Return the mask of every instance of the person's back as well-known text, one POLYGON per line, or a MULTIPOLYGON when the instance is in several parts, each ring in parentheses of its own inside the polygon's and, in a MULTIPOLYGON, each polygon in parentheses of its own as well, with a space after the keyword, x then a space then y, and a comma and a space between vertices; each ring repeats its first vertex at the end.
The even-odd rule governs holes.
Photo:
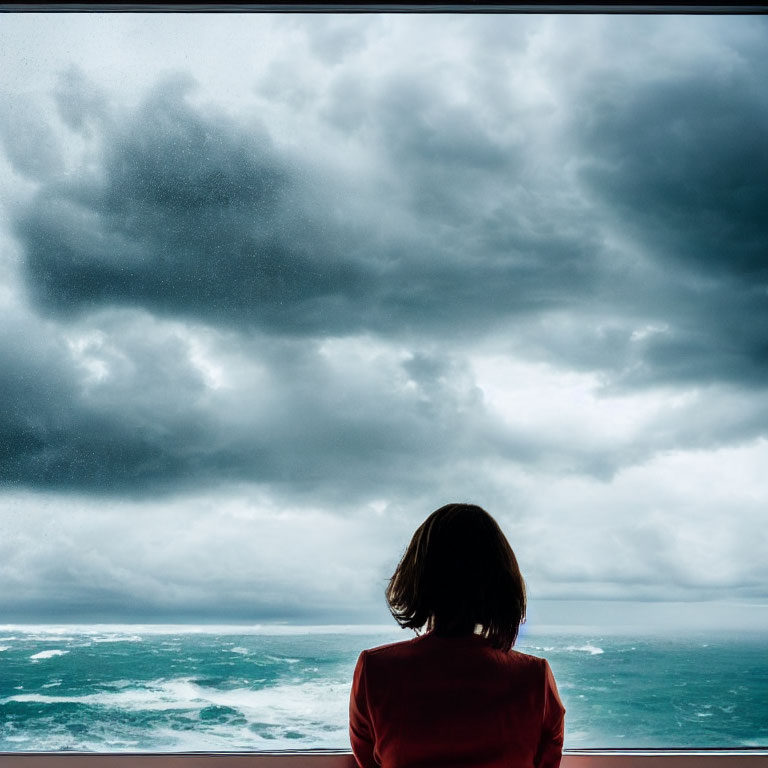
POLYGON ((558 765, 562 746, 563 711, 546 660, 518 652, 495 650, 486 639, 476 634, 443 638, 431 632, 418 638, 365 651, 361 654, 354 677, 350 713, 350 734, 354 752, 362 768, 397 768, 437 766, 471 766, 475 768, 526 768, 558 765))
POLYGON ((399 625, 416 629, 426 627, 428 632, 412 640, 362 651, 355 669, 350 700, 350 740, 358 765, 368 768, 557 768, 562 757, 564 710, 547 661, 511 650, 525 615, 525 586, 512 550, 497 523, 479 506, 453 503, 433 512, 415 533, 387 588, 387 602, 399 625))

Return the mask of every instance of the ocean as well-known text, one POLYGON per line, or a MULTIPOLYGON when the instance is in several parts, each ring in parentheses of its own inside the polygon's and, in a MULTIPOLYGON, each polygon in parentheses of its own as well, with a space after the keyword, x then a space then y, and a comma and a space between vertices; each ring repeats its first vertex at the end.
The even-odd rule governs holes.
MULTIPOLYGON (((122 626, 96 625, 72 627, 0 626, 0 751, 78 750, 93 751, 224 751, 329 748, 349 749, 347 722, 349 685, 359 650, 413 636, 395 629, 361 628, 122 626)), ((768 638, 758 635, 658 637, 559 631, 526 633, 517 649, 549 659, 566 708, 566 748, 614 747, 752 747, 768 745, 768 638)))

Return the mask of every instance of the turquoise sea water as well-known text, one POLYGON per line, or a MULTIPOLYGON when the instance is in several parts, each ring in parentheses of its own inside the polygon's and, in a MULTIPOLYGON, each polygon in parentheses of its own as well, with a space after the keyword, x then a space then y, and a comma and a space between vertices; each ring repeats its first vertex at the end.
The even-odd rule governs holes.
MULTIPOLYGON (((348 749, 347 712, 350 679, 359 650, 410 637, 398 631, 337 631, 206 629, 95 626, 72 628, 0 628, 0 751, 53 750, 150 751, 306 749, 316 747, 348 749)), ((558 632, 526 635, 518 649, 548 658, 567 709, 566 747, 743 747, 768 745, 768 638, 757 636, 658 638, 558 632)))

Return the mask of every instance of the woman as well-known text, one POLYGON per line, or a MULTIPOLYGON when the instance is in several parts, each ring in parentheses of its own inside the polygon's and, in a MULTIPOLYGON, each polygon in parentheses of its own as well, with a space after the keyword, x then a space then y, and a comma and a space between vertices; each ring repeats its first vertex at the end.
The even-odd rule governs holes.
POLYGON ((495 520, 481 507, 465 504, 449 504, 433 512, 415 532, 385 592, 392 616, 403 627, 428 630, 415 638, 361 652, 355 669, 350 702, 350 741, 360 768, 440 767, 502 768, 558 768, 562 753, 564 712, 547 660, 511 650, 526 612, 525 587, 513 550, 495 520))

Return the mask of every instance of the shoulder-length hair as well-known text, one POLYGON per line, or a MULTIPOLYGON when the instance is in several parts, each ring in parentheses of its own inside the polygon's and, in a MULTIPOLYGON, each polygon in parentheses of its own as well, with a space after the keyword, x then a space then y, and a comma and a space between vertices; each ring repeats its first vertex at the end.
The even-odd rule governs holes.
POLYGON ((452 636, 473 633, 480 624, 482 634, 497 648, 508 651, 516 641, 520 624, 525 620, 526 604, 525 584, 512 548, 494 518, 478 505, 455 503, 438 508, 416 530, 386 589, 386 596, 390 611, 400 626, 418 631, 423 627, 440 635, 452 636))

